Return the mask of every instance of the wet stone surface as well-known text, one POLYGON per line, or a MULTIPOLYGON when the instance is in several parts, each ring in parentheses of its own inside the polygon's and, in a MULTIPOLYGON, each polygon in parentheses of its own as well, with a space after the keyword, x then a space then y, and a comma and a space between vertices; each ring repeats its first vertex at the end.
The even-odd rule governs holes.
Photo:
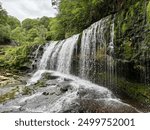
MULTIPOLYGON (((50 74, 52 75, 47 78, 45 83, 47 87, 35 87, 34 84, 27 86, 28 88, 32 88, 33 92, 32 93, 28 95, 24 95, 20 94, 14 99, 7 101, 2 104, 0 104, 0 112, 32 112, 57 112, 57 113, 61 112, 65 113, 70 112, 68 113, 83 112, 138 112, 136 109, 129 105, 122 102, 118 99, 116 99, 112 92, 105 88, 94 84, 88 81, 85 81, 73 76, 64 75, 57 73, 52 73, 50 74), (53 78, 51 79, 50 77, 56 77, 58 78, 53 78)), ((42 77, 38 80, 44 80, 45 82, 45 77, 42 77)))

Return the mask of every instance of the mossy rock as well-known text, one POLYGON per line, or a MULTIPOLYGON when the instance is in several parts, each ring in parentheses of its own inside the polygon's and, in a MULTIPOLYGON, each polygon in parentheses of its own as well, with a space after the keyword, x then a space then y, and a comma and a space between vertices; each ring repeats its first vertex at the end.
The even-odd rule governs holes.
POLYGON ((31 95, 33 91, 31 88, 27 87, 25 87, 22 92, 22 95, 31 95))
POLYGON ((98 79, 100 80, 96 82, 98 83, 99 81, 99 84, 105 86, 110 88, 108 89, 110 89, 119 96, 118 94, 120 93, 120 94, 124 93, 123 94, 127 95, 127 98, 133 99, 135 102, 135 100, 139 103, 144 103, 142 104, 150 105, 150 85, 139 83, 133 81, 129 81, 126 79, 125 78, 114 75, 111 76, 111 80, 110 78, 110 74, 106 72, 102 73, 97 73, 97 79, 98 79))
POLYGON ((32 87, 35 89, 43 87, 46 87, 46 80, 40 80, 32 87))
POLYGON ((20 91, 18 86, 14 88, 10 91, 2 95, 0 95, 0 103, 3 103, 7 101, 15 98, 16 96, 17 94, 18 96, 19 91, 20 91))
POLYGON ((60 77, 56 76, 54 76, 50 73, 45 73, 44 72, 43 77, 42 79, 47 80, 54 80, 60 77))

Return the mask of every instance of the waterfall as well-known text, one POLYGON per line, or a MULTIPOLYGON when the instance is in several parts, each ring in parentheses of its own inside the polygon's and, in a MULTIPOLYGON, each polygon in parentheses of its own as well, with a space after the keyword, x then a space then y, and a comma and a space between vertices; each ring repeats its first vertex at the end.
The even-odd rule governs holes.
POLYGON ((91 25, 90 27, 83 31, 81 39, 81 43, 80 48, 76 47, 78 46, 77 44, 79 40, 79 34, 73 36, 64 40, 60 41, 52 41, 48 44, 46 44, 44 53, 41 60, 39 65, 38 70, 53 70, 67 74, 70 74, 72 61, 73 57, 76 52, 73 51, 78 51, 77 48, 81 50, 79 54, 77 54, 79 57, 79 72, 77 75, 83 79, 94 81, 96 76, 96 73, 99 72, 101 73, 105 71, 108 75, 107 77, 106 75, 106 82, 109 80, 111 84, 111 77, 113 76, 114 72, 113 61, 114 41, 114 20, 111 20, 111 16, 107 16, 109 17, 104 18, 97 22, 91 25))
POLYGON ((114 19, 112 22, 111 17, 107 17, 93 24, 87 29, 83 31, 81 39, 81 44, 78 44, 80 37, 80 33, 64 40, 58 41, 52 41, 45 45, 45 49, 37 70, 29 81, 27 85, 35 84, 41 80, 44 87, 37 89, 37 93, 22 100, 21 101, 29 100, 30 103, 23 107, 25 111, 36 112, 79 112, 85 110, 86 112, 95 109, 95 106, 93 107, 90 102, 95 103, 98 108, 100 108, 99 111, 106 109, 106 111, 118 111, 118 107, 122 112, 123 108, 127 109, 124 111, 129 111, 134 112, 138 110, 129 105, 122 102, 106 87, 100 86, 95 84, 96 82, 95 78, 101 79, 98 74, 102 75, 107 86, 113 84, 114 68, 114 62, 113 58, 114 48, 114 19), (78 77, 71 75, 72 70, 75 70, 74 65, 74 60, 79 60, 75 63, 77 63, 77 75, 78 77), (48 77, 43 74, 48 74, 48 77))
POLYGON ((59 41, 52 41, 49 43, 45 45, 45 50, 40 61, 40 63, 38 67, 38 69, 29 80, 27 83, 27 87, 28 86, 37 82, 42 76, 43 72, 44 72, 48 69, 51 70, 55 70, 64 73, 68 74, 70 73, 72 58, 74 50, 78 41, 79 35, 80 34, 77 34, 65 40, 59 41))
POLYGON ((70 73, 71 65, 72 58, 75 46, 77 43, 79 37, 79 33, 78 35, 76 35, 72 37, 67 39, 64 43, 58 55, 57 60, 57 71, 68 74, 70 73))
POLYGON ((46 69, 59 71, 60 72, 68 74, 70 73, 72 57, 73 55, 74 49, 78 41, 79 35, 78 33, 77 35, 75 35, 65 40, 59 41, 60 42, 56 41, 51 41, 50 43, 46 44, 45 49, 45 50, 39 64, 38 69, 39 70, 46 70, 46 69))
POLYGON ((55 47, 57 42, 53 41, 49 43, 48 46, 48 48, 46 44, 45 49, 45 50, 41 60, 40 59, 40 63, 38 69, 39 70, 45 70, 47 66, 47 62, 48 62, 50 56, 54 50, 54 46, 55 47))
MULTIPOLYGON (((99 49, 101 51, 102 48, 106 49, 106 41, 105 34, 106 30, 105 29, 107 26, 108 21, 110 21, 110 17, 105 18, 97 22, 92 25, 87 29, 83 31, 81 42, 81 46, 80 63, 80 74, 82 78, 88 79, 90 78, 89 75, 91 76, 91 74, 94 75, 96 71, 96 61, 97 49, 99 49), (92 73, 89 72, 92 71, 92 73)), ((106 50, 105 51, 106 53, 106 50)))
POLYGON ((52 54, 48 63, 49 63, 49 69, 54 70, 58 69, 57 68, 57 61, 58 53, 59 53, 61 49, 63 44, 64 44, 65 40, 61 41, 60 41, 55 48, 52 54))
POLYGON ((59 41, 60 42, 54 41, 50 42, 49 44, 45 46, 45 50, 41 60, 40 63, 38 70, 39 68, 39 70, 43 70, 47 69, 54 70, 64 73, 68 74, 70 73, 71 65, 71 61, 73 54, 73 53, 75 46, 77 43, 79 36, 79 34, 78 34, 76 35, 75 35, 65 40, 59 41))
POLYGON ((107 70, 106 70, 108 73, 108 80, 109 78, 108 82, 109 80, 108 85, 111 86, 112 82, 113 84, 112 78, 114 75, 114 70, 115 72, 114 67, 114 61, 113 57, 114 49, 114 20, 113 18, 111 26, 110 29, 111 27, 110 37, 110 41, 108 46, 108 50, 107 63, 107 70))

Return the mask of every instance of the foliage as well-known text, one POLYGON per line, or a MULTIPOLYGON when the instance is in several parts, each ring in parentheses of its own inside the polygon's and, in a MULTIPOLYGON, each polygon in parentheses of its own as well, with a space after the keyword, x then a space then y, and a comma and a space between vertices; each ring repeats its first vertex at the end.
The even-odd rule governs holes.
POLYGON ((10 42, 10 26, 6 25, 0 24, 0 44, 6 43, 10 42))
POLYGON ((18 68, 18 69, 26 62, 28 62, 28 57, 27 57, 29 53, 29 48, 30 50, 29 46, 25 45, 24 46, 20 46, 13 48, 10 47, 6 49, 8 50, 5 51, 5 55, 4 56, 5 60, 4 62, 5 66, 10 67, 10 69, 14 68, 18 68))
POLYGON ((5 24, 6 26, 7 16, 7 12, 4 10, 3 9, 0 3, 0 24, 5 24))
POLYGON ((60 20, 57 18, 53 18, 50 22, 48 28, 50 30, 47 34, 47 39, 49 40, 53 40, 64 39, 65 37, 65 30, 62 25, 60 20))
POLYGON ((57 17, 59 20, 61 24, 64 29, 65 33, 65 37, 68 37, 72 35, 73 34, 81 32, 82 30, 86 28, 92 23, 96 21, 100 18, 100 14, 98 10, 99 8, 98 4, 99 5, 101 6, 101 3, 104 1, 98 0, 71 0, 73 1, 67 0, 62 0, 60 3, 59 9, 59 13, 57 17))
POLYGON ((8 42, 10 38, 10 28, 7 24, 7 17, 8 19, 7 13, 4 9, 3 11, 1 4, 0 6, 0 44, 3 44, 4 42, 8 42))
POLYGON ((11 36, 10 34, 11 39, 18 43, 19 44, 24 43, 26 40, 25 34, 26 36, 25 30, 20 27, 16 27, 15 29, 11 31, 11 36))
POLYGON ((16 18, 12 16, 8 16, 7 20, 7 24, 10 26, 11 30, 15 29, 16 28, 21 26, 21 25, 20 21, 16 18))
POLYGON ((30 19, 28 18, 23 21, 22 22, 22 28, 23 28, 27 31, 31 29, 36 26, 38 26, 38 21, 35 19, 30 19))

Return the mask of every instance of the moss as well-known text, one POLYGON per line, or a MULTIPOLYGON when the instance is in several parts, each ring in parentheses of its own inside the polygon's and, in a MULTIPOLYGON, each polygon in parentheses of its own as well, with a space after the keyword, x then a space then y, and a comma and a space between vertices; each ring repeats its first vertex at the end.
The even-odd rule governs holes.
POLYGON ((121 92, 127 95, 134 100, 138 101, 137 102, 146 104, 150 105, 150 86, 144 84, 138 83, 132 81, 128 81, 124 78, 119 77, 115 77, 115 75, 111 76, 111 80, 110 81, 109 74, 105 72, 103 73, 97 73, 97 77, 101 85, 108 86, 106 87, 110 86, 110 89, 114 90, 114 88, 116 93, 116 91, 121 92))
POLYGON ((133 42, 127 41, 124 45, 124 58, 130 60, 133 55, 133 54, 132 45, 131 47, 132 43, 133 42))
POLYGON ((147 104, 150 104, 150 90, 149 86, 142 84, 135 83, 126 81, 127 80, 122 79, 118 79, 117 82, 117 87, 122 91, 128 95, 130 97, 137 100, 139 102, 147 104))
POLYGON ((150 25, 150 1, 147 6, 147 20, 150 25))
POLYGON ((17 93, 18 91, 19 93, 19 89, 20 88, 16 87, 15 88, 11 90, 12 91, 5 93, 7 94, 1 95, 0 96, 0 103, 6 102, 7 101, 11 99, 14 99, 17 93))
POLYGON ((31 95, 33 90, 28 87, 25 87, 22 92, 22 95, 31 95))
POLYGON ((123 23, 122 28, 122 33, 125 33, 128 28, 126 23, 123 23))
POLYGON ((105 48, 99 48, 97 51, 96 55, 96 59, 100 61, 104 61, 105 60, 105 56, 106 50, 105 48))
POLYGON ((14 99, 15 95, 15 92, 10 92, 8 93, 7 93, 3 95, 0 96, 0 103, 2 103, 8 100, 13 99, 14 99))
POLYGON ((41 88, 42 87, 46 87, 46 83, 45 85, 46 80, 39 80, 33 87, 35 88, 33 89, 41 88))

